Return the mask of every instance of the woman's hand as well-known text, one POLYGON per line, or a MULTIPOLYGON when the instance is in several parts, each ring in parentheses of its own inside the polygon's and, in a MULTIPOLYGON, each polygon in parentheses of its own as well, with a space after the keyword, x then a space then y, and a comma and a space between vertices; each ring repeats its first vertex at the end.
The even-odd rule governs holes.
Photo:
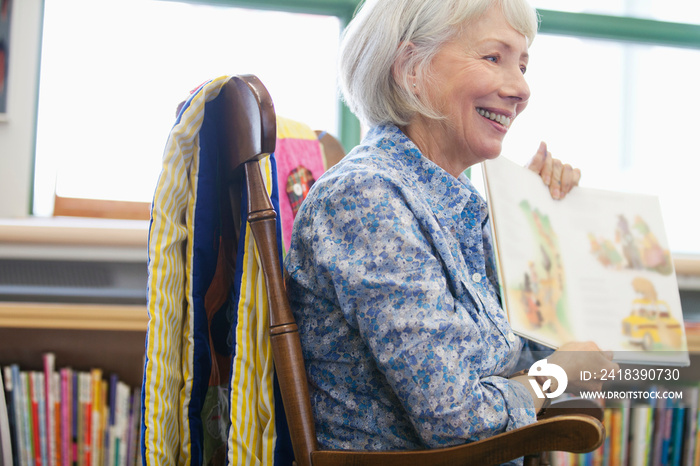
POLYGON ((568 382, 566 391, 577 395, 580 390, 595 391, 601 391, 603 382, 591 377, 590 380, 581 380, 581 375, 582 371, 586 371, 599 374, 604 373, 610 373, 619 369, 619 365, 611 360, 613 356, 612 352, 603 351, 594 343, 589 341, 587 342, 573 342, 565 344, 547 358, 547 362, 556 364, 562 368, 567 374, 568 382))
POLYGON ((540 175, 543 181, 548 188, 553 199, 557 200, 562 199, 570 192, 573 187, 578 185, 581 175, 580 170, 572 168, 570 164, 564 164, 558 159, 553 158, 551 154, 548 150, 545 142, 542 141, 537 152, 526 166, 527 168, 540 175))
MULTIPOLYGON (((584 377, 588 380, 582 380, 582 373, 611 373, 619 369, 619 365, 612 361, 613 352, 603 351, 592 341, 585 342, 572 342, 565 344, 546 358, 547 365, 554 364, 558 366, 566 373, 567 381, 565 391, 579 397, 580 391, 598 392, 602 390, 603 381, 593 377, 584 377)), ((525 386, 533 400, 535 411, 539 411, 546 400, 538 397, 542 394, 535 393, 529 372, 523 373, 518 373, 510 378, 525 386)), ((539 385, 549 393, 555 393, 558 389, 559 379, 550 373, 543 372, 542 376, 537 377, 539 385), (542 381, 540 377, 546 378, 542 381)))

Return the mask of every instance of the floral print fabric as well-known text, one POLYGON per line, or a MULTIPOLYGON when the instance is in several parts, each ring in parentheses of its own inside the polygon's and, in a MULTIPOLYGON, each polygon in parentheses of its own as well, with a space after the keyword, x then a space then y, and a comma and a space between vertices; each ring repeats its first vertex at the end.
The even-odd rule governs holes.
POLYGON ((499 302, 486 204, 465 175, 455 178, 423 156, 415 145, 394 125, 374 127, 359 147, 317 180, 296 217, 290 249, 285 260, 289 298, 300 330, 318 435, 321 448, 354 449, 409 449, 442 447, 476 440, 535 421, 534 405, 525 387, 506 378, 515 368, 524 342, 511 331, 499 302))

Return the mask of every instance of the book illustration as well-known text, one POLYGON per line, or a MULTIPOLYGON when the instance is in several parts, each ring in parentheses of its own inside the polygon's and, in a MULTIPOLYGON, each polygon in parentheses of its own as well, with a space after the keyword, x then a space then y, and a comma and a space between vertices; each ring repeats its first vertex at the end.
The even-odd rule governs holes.
POLYGON ((560 253, 558 237, 551 224, 549 217, 536 208, 532 208, 528 200, 522 200, 519 205, 535 238, 536 245, 527 269, 522 272, 523 281, 516 284, 512 292, 521 297, 518 302, 521 308, 512 310, 521 314, 520 320, 524 322, 532 329, 540 329, 544 331, 548 331, 559 338, 571 338, 572 332, 568 318, 566 277, 560 253))
POLYGON ((670 252, 662 247, 657 237, 644 219, 637 214, 631 226, 625 214, 618 214, 614 240, 603 237, 596 237, 592 232, 588 235, 591 251, 598 261, 606 267, 618 270, 628 269, 653 271, 663 275, 670 275, 673 271, 670 252))
POLYGON ((673 317, 669 304, 665 301, 659 299, 655 288, 652 282, 642 277, 636 277, 631 283, 638 297, 634 299, 630 314, 622 322, 622 333, 635 350, 640 346, 644 351, 663 350, 679 350, 683 348, 681 323, 673 317))
POLYGON ((602 349, 612 351, 616 362, 688 365, 689 360, 678 285, 665 233, 659 200, 654 196, 577 187, 563 200, 554 200, 538 175, 502 157, 484 162, 485 184, 503 306, 513 331, 524 337, 555 349, 570 341, 593 341, 602 349))

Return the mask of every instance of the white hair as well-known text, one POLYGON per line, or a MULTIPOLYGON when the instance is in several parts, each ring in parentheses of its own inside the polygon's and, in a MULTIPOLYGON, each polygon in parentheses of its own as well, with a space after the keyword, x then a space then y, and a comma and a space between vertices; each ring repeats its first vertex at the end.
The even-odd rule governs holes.
POLYGON ((424 88, 429 85, 431 61, 444 44, 451 40, 494 5, 500 6, 508 23, 527 38, 529 47, 536 34, 538 25, 537 12, 524 0, 366 0, 343 33, 340 50, 339 67, 339 80, 344 99, 350 108, 362 121, 371 126, 384 123, 393 123, 399 126, 406 125, 415 113, 434 118, 441 118, 429 104, 410 91, 409 80, 424 88), (415 70, 415 81, 411 81, 412 77, 408 70, 415 70))

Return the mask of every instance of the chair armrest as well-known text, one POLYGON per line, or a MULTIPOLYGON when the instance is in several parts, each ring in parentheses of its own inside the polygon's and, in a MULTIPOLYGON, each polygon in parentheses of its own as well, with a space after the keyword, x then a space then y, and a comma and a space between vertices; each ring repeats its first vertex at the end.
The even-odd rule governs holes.
POLYGON ((605 437, 603 425, 597 419, 587 416, 562 415, 536 422, 532 424, 479 441, 454 447, 430 450, 369 452, 325 450, 313 452, 311 456, 313 466, 403 466, 407 464, 428 464, 432 466, 463 465, 480 465, 498 464, 543 451, 563 451, 577 453, 583 453, 593 451, 601 445, 605 437))
POLYGON ((601 422, 603 422, 604 410, 599 404, 592 400, 579 398, 577 397, 553 402, 546 410, 544 414, 538 416, 538 420, 551 418, 555 416, 584 414, 595 418, 601 422))

